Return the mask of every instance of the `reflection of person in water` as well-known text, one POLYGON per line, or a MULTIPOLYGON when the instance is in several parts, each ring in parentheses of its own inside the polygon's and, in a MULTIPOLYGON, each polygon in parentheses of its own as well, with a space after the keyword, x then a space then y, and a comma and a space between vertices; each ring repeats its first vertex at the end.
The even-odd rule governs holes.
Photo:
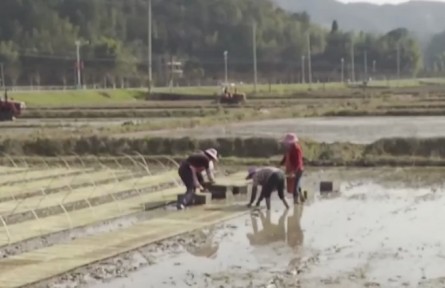
POLYGON ((253 229, 253 233, 248 233, 247 237, 249 241, 252 246, 258 246, 267 245, 276 242, 281 241, 285 242, 286 238, 285 222, 288 210, 285 210, 279 219, 278 224, 272 224, 271 219, 271 212, 267 211, 266 217, 262 211, 256 211, 260 214, 256 218, 255 214, 251 213, 251 217, 253 229), (260 218, 263 230, 259 231, 257 219, 260 218))
POLYGON ((287 228, 287 244, 291 247, 295 254, 295 257, 290 261, 289 266, 290 270, 293 271, 297 270, 301 257, 301 253, 297 250, 303 245, 304 236, 303 231, 301 227, 301 219, 303 211, 303 206, 295 206, 292 216, 288 217, 287 228))
POLYGON ((294 208, 293 215, 289 217, 288 216, 287 229, 287 242, 290 247, 294 249, 297 248, 303 244, 303 232, 300 223, 301 218, 303 210, 303 206, 295 206, 294 208))

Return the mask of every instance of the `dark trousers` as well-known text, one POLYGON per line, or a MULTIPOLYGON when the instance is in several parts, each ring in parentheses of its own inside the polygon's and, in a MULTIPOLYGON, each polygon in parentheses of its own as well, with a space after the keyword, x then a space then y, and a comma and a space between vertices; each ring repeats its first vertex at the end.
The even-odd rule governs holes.
POLYGON ((259 206, 259 205, 264 198, 269 199, 274 191, 277 190, 279 198, 282 200, 284 199, 285 176, 285 175, 280 170, 279 172, 275 172, 271 175, 262 189, 260 197, 255 205, 259 206))
MULTIPOLYGON (((183 198, 182 203, 177 203, 185 206, 190 205, 192 201, 197 187, 196 186, 193 179, 193 173, 194 173, 189 164, 185 162, 182 162, 178 170, 178 173, 182 181, 186 188, 186 192, 184 197, 183 198)), ((204 181, 204 180, 201 173, 197 173, 197 178, 200 184, 202 185, 204 181)))
POLYGON ((298 171, 300 172, 296 172, 295 177, 295 186, 293 190, 293 194, 294 202, 298 202, 299 196, 301 196, 302 191, 301 190, 301 181, 303 173, 303 171, 298 171))

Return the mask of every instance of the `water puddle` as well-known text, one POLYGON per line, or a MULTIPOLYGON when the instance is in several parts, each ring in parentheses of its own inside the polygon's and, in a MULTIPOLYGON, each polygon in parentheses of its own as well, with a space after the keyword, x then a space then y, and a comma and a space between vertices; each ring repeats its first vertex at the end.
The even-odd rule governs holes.
POLYGON ((159 244, 166 247, 163 254, 157 256, 154 264, 120 279, 92 287, 236 287, 332 287, 445 287, 445 235, 443 231, 445 220, 445 201, 443 185, 439 182, 422 186, 397 182, 388 183, 371 181, 366 177, 353 181, 343 181, 339 183, 339 193, 334 197, 321 197, 317 192, 312 196, 312 200, 304 206, 297 206, 285 212, 278 198, 272 202, 272 212, 261 210, 214 227, 159 244))

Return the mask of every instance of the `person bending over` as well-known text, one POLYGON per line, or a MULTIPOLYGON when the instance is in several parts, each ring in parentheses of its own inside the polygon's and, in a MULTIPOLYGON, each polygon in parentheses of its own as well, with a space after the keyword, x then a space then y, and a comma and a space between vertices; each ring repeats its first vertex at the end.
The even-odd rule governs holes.
POLYGON ((214 164, 212 163, 218 161, 218 155, 217 150, 212 148, 204 151, 204 153, 199 153, 189 156, 186 160, 182 162, 178 170, 178 173, 182 181, 186 188, 186 192, 184 198, 183 196, 182 202, 178 202, 177 207, 180 210, 184 209, 186 206, 190 205, 193 199, 194 195, 198 189, 202 191, 204 190, 203 185, 203 178, 201 174, 205 169, 210 182, 214 183, 214 178, 212 166, 213 168, 214 164))
POLYGON ((285 175, 280 169, 273 167, 267 167, 257 168, 253 167, 248 170, 248 174, 246 180, 252 179, 253 183, 251 199, 247 206, 251 207, 256 197, 258 186, 262 187, 259 199, 257 200, 256 207, 260 207, 259 206, 261 202, 265 197, 267 209, 270 210, 271 206, 270 199, 272 192, 277 191, 280 199, 281 199, 287 210, 289 207, 284 195, 285 179, 285 175))

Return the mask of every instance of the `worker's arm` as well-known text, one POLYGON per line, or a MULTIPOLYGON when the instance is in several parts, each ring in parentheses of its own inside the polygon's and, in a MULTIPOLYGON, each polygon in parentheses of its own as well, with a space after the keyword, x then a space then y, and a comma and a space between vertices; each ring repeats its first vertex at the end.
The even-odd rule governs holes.
POLYGON ((253 203, 255 201, 258 187, 257 185, 253 185, 252 188, 251 198, 249 204, 246 206, 250 207, 253 203))
POLYGON ((279 166, 283 166, 285 164, 286 156, 285 154, 279 164, 279 166))
POLYGON ((197 173, 200 173, 195 170, 194 169, 192 173, 193 177, 194 185, 195 189, 199 189, 202 190, 202 186, 198 179, 197 173))
POLYGON ((208 168, 207 170, 206 168, 206 173, 210 182, 213 183, 215 183, 215 179, 213 171, 213 169, 208 168))

